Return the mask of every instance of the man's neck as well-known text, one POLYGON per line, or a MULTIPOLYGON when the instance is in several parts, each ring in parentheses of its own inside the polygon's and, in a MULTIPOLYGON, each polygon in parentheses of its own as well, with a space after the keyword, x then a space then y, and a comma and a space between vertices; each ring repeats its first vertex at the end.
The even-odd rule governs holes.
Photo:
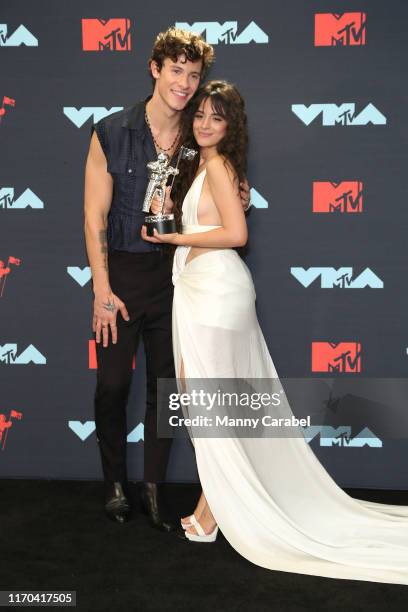
POLYGON ((146 108, 151 125, 159 132, 176 130, 179 126, 181 118, 182 111, 176 111, 172 109, 163 101, 159 95, 154 93, 152 97, 147 103, 146 108))

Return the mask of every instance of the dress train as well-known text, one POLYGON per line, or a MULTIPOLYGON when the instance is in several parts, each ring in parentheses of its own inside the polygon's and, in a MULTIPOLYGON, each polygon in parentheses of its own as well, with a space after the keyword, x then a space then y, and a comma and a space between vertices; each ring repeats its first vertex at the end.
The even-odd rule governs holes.
MULTIPOLYGON (((192 434, 201 485, 217 524, 231 545, 244 557, 257 565, 274 570, 336 578, 403 584, 408 584, 408 507, 380 504, 354 499, 346 494, 334 481, 318 460, 302 435, 288 438, 194 437, 194 430, 192 434)), ((185 379, 277 379, 277 373, 267 347, 256 316, 254 287, 249 269, 233 249, 216 249, 203 253, 186 263, 190 247, 177 247, 174 260, 173 347, 177 373, 183 364, 185 379)), ((205 169, 194 181, 183 203, 183 229, 185 233, 207 231, 215 226, 198 225, 197 210, 205 173, 205 169)))

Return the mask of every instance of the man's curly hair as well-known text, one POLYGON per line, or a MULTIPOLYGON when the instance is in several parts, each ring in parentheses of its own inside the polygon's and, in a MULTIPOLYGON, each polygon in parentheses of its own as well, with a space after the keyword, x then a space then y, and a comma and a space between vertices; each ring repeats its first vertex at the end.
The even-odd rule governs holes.
POLYGON ((202 59, 202 65, 201 78, 203 80, 214 60, 214 52, 213 47, 204 40, 199 34, 173 27, 172 27, 163 32, 159 33, 155 41, 149 61, 149 70, 153 60, 161 71, 165 58, 169 58, 176 62, 180 56, 185 56, 186 60, 194 62, 202 59))

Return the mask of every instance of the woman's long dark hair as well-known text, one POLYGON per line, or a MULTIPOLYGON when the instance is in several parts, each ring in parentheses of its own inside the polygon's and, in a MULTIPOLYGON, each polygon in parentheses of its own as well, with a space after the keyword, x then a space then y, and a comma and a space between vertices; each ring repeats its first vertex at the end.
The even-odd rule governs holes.
MULTIPOLYGON (((237 188, 239 192, 239 183, 245 179, 248 140, 247 123, 244 101, 240 94, 234 85, 222 80, 213 80, 200 87, 184 112, 183 121, 183 144, 198 151, 199 147, 194 137, 193 130, 193 122, 195 114, 204 100, 210 98, 213 110, 227 121, 227 129, 224 138, 218 143, 217 148, 218 153, 224 156, 236 173, 237 181, 237 188)), ((200 158, 198 153, 192 161, 181 160, 179 167, 180 172, 175 181, 172 192, 172 198, 175 203, 175 214, 178 225, 180 227, 182 203, 187 192, 190 187, 198 169, 200 158)))

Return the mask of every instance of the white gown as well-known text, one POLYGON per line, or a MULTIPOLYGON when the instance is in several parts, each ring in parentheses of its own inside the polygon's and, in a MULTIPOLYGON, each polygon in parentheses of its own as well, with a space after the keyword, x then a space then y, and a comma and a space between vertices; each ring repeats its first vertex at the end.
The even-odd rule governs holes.
MULTIPOLYGON (((322 466, 302 436, 290 438, 209 438, 197 437, 193 440, 199 476, 204 493, 219 527, 230 544, 243 556, 255 564, 269 569, 328 577, 389 583, 408 584, 408 507, 380 504, 353 499, 338 486, 322 466)), ((206 252, 185 263, 190 247, 177 247, 174 259, 173 345, 176 373, 183 366, 186 379, 221 378, 276 378, 277 374, 257 319, 255 308, 255 293, 250 271, 233 249, 222 249, 206 252)), ((207 231, 218 226, 202 226, 198 225, 197 210, 205 174, 205 169, 194 181, 183 203, 183 233, 207 231)))

